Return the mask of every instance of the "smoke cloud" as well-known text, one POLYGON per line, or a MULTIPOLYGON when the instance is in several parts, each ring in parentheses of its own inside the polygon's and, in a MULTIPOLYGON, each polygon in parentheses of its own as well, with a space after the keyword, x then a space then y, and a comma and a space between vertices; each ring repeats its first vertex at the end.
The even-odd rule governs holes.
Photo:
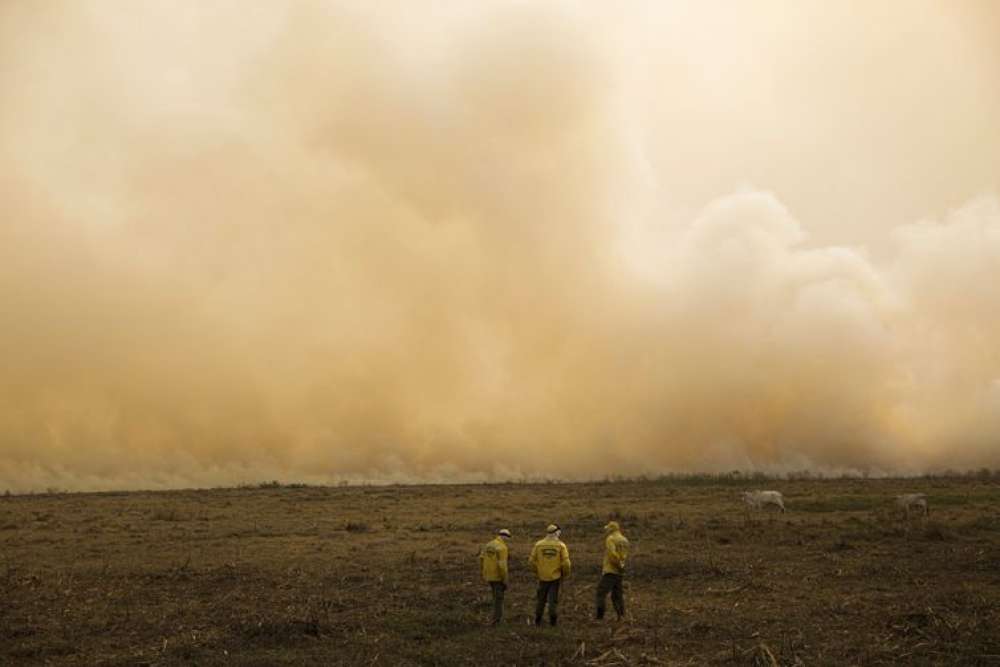
POLYGON ((0 4, 0 487, 96 489, 231 484, 264 479, 440 481, 743 469, 915 471, 1000 465, 1000 26, 1000 10, 990 1, 867 3, 631 3, 613 10, 569 3, 257 3, 81 2, 0 4))

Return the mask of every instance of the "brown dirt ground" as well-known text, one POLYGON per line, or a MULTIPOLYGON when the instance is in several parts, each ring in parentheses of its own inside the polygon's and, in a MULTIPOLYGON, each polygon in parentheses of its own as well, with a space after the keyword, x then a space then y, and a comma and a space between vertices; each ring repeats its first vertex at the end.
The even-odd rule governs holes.
POLYGON ((533 484, 405 487, 263 487, 196 491, 0 496, 0 664, 103 665, 457 664, 484 665, 740 664, 780 665, 1000 664, 1000 483, 994 479, 846 480, 773 481, 765 485, 785 492, 789 512, 746 519, 735 498, 741 486, 699 479, 581 484, 533 484), (532 543, 552 520, 560 523, 576 569, 563 590, 559 628, 529 626, 535 587, 524 561, 532 543), (635 550, 625 584, 630 618, 624 623, 591 621, 602 552, 602 525, 611 516, 621 520, 635 550), (498 525, 513 529, 512 572, 504 625, 488 628, 488 588, 479 580, 476 553, 498 525), (911 491, 929 494, 931 517, 906 520, 892 514, 890 496, 911 491))

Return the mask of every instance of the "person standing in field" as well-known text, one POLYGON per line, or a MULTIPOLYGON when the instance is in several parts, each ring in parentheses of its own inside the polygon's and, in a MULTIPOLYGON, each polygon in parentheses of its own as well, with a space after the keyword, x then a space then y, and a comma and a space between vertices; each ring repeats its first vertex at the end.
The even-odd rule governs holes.
POLYGON ((596 596, 596 618, 599 620, 604 618, 607 596, 610 591, 613 606, 620 621, 625 615, 625 610, 623 590, 623 577, 629 550, 629 541, 621 532, 620 525, 615 521, 611 521, 604 526, 605 536, 605 553, 602 570, 602 576, 597 587, 596 596))
POLYGON ((493 601, 493 612, 492 625, 501 623, 503 612, 504 594, 508 584, 508 549, 507 542, 511 537, 510 529, 502 528, 497 531, 496 537, 481 548, 479 556, 483 578, 490 585, 493 601))
POLYGON ((535 626, 541 625, 542 617, 547 603, 549 614, 549 621, 552 626, 557 625, 559 589, 562 579, 570 575, 571 565, 568 548, 560 539, 561 531, 557 524, 549 524, 546 537, 535 543, 529 558, 529 563, 538 580, 537 599, 535 613, 535 626))

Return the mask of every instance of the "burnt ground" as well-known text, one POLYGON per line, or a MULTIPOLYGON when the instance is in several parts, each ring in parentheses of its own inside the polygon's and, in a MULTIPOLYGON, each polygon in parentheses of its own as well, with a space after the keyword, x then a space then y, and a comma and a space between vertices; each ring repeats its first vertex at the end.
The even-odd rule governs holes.
POLYGON ((403 487, 261 487, 219 490, 13 496, 0 498, 0 664, 100 665, 463 664, 475 665, 610 664, 1000 665, 1000 484, 995 479, 829 480, 767 482, 786 495, 788 514, 765 513, 748 521, 736 501, 739 486, 701 479, 580 484, 536 484, 403 487), (531 627, 534 585, 524 561, 532 543, 552 520, 560 523, 576 569, 562 592, 560 627, 531 627), (591 621, 602 550, 602 526, 609 517, 618 517, 635 548, 625 588, 630 616, 626 623, 591 621), (479 580, 476 553, 498 525, 514 530, 506 621, 499 628, 488 627, 488 588, 479 580), (907 520, 893 515, 890 497, 901 492, 925 492, 930 499, 931 517, 907 520))

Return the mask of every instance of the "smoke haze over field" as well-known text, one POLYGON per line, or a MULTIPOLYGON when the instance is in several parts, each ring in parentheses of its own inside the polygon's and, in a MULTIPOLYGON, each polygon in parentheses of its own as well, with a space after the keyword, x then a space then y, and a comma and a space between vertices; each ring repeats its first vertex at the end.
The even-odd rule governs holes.
POLYGON ((740 468, 903 471, 1000 465, 1000 6, 988 0, 868 2, 633 3, 408 2, 184 3, 82 0, 0 4, 0 488, 122 488, 228 484, 265 479, 465 480, 541 475, 573 477, 740 468))

